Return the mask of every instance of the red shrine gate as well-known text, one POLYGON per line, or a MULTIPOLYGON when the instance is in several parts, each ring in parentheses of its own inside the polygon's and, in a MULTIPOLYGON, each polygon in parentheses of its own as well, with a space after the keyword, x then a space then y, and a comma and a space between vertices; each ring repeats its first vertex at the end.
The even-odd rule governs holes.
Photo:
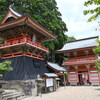
POLYGON ((60 53, 64 53, 64 56, 68 58, 68 60, 63 62, 63 66, 67 68, 66 69, 68 70, 68 81, 70 84, 71 85, 90 85, 88 84, 95 85, 99 85, 100 83, 100 72, 97 72, 95 68, 94 69, 95 63, 95 61, 100 61, 100 60, 97 56, 93 51, 93 47, 94 49, 96 45, 98 45, 96 41, 97 38, 98 40, 98 37, 92 37, 90 38, 82 39, 66 43, 62 49, 57 52, 60 53))
POLYGON ((96 71, 96 69, 92 66, 95 66, 94 62, 100 59, 97 58, 99 57, 94 56, 96 57, 87 57, 85 61, 83 57, 82 59, 80 58, 78 62, 76 58, 75 62, 73 59, 70 63, 70 60, 69 60, 63 64, 68 65, 67 68, 69 65, 68 76, 68 80, 71 85, 77 85, 75 84, 84 85, 90 84, 95 85, 99 85, 100 81, 100 73, 96 71))
POLYGON ((68 80, 71 85, 76 85, 77 84, 82 85, 86 84, 85 85, 93 83, 91 84, 95 85, 99 85, 100 81, 100 73, 99 73, 95 71, 91 71, 87 72, 80 73, 74 72, 69 72, 68 75, 68 80))

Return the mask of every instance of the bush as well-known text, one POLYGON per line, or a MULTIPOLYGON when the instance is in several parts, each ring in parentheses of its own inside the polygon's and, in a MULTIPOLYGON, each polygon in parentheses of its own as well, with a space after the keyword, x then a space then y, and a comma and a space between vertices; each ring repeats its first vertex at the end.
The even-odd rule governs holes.
POLYGON ((9 65, 11 65, 11 61, 6 61, 2 63, 0 63, 0 74, 4 75, 7 71, 10 71, 14 69, 9 65))

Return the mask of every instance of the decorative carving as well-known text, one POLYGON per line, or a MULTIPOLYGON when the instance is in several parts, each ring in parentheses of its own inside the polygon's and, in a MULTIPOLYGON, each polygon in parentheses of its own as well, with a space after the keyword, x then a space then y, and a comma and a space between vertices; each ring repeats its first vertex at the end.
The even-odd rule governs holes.
POLYGON ((90 68, 90 64, 86 64, 86 68, 89 69, 90 68))
POLYGON ((65 56, 69 57, 70 55, 70 53, 64 53, 64 57, 65 56))
POLYGON ((74 65, 74 68, 77 69, 78 69, 78 65, 74 65))
POLYGON ((77 56, 77 51, 75 51, 73 52, 74 56, 77 56))
POLYGON ((67 65, 66 70, 69 70, 69 66, 68 67, 67 65))
POLYGON ((87 50, 84 50, 85 54, 88 55, 89 50, 85 49, 87 50))

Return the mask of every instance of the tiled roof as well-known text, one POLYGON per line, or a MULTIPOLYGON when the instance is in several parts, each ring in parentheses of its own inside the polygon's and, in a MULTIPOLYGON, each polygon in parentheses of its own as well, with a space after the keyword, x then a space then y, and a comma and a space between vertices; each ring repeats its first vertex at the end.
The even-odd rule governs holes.
POLYGON ((55 63, 47 62, 48 65, 54 69, 60 71, 66 71, 66 69, 64 69, 64 68, 59 66, 59 65, 55 63))
POLYGON ((97 38, 98 40, 98 37, 91 37, 93 38, 82 39, 71 42, 66 43, 63 47, 62 49, 58 50, 59 51, 71 50, 76 49, 84 48, 97 46, 98 44, 96 41, 97 38))
POLYGON ((57 77, 59 76, 53 73, 44 73, 44 75, 46 75, 48 77, 57 77))

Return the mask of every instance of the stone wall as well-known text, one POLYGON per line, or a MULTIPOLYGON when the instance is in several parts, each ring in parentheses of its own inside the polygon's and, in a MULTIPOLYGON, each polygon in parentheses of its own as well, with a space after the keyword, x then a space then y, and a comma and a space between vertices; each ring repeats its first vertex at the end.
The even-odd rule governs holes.
POLYGON ((11 81, 5 82, 7 83, 3 85, 3 89, 4 89, 8 90, 6 89, 10 90, 14 90, 19 91, 25 94, 26 95, 35 95, 33 96, 37 95, 37 89, 36 80, 28 80, 26 81, 11 81))

